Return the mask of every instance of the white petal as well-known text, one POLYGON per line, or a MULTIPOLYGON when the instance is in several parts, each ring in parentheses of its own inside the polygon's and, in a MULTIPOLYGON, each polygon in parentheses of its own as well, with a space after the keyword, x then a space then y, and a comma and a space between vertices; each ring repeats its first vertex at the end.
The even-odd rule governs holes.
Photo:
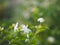
POLYGON ((53 37, 48 37, 48 41, 51 43, 53 43, 55 40, 55 38, 53 37))
POLYGON ((14 27, 14 31, 15 33, 18 28, 18 21, 14 27))
POLYGON ((37 21, 42 23, 43 22, 45 21, 44 18, 38 18, 38 20, 37 21))
POLYGON ((23 34, 27 34, 32 31, 28 28, 29 27, 25 25, 21 25, 22 27, 22 31, 25 33, 23 34))

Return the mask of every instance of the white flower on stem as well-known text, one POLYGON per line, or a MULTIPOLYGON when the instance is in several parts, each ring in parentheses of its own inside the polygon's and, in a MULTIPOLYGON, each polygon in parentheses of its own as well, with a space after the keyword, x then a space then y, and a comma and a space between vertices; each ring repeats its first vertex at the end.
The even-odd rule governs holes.
POLYGON ((14 32, 16 32, 18 28, 18 22, 17 22, 14 27, 14 32))
POLYGON ((28 24, 27 26, 25 25, 21 25, 22 27, 22 32, 23 30, 24 34, 27 34, 32 31, 28 28, 28 24))
POLYGON ((25 24, 21 25, 22 29, 22 30, 24 33, 25 35, 26 33, 27 39, 26 37, 25 42, 28 42, 29 40, 29 32, 31 32, 31 31, 28 27, 28 25, 23 25, 25 24))
POLYGON ((45 21, 44 18, 38 18, 38 20, 37 21, 41 23, 45 21))
POLYGON ((56 40, 55 39, 54 37, 48 37, 47 41, 48 39, 48 42, 52 43, 56 40))

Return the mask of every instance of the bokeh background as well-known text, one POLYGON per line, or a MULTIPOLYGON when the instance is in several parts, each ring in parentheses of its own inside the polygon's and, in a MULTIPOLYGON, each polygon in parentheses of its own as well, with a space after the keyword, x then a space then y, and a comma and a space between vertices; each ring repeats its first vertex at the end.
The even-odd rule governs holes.
POLYGON ((0 0, 0 45, 60 45, 60 0, 0 0), (30 37, 28 42, 25 42, 26 36, 20 31, 21 29, 20 25, 23 24, 28 25, 28 28, 31 29, 32 33, 28 35, 30 36, 30 37), (19 24, 19 28, 17 32, 14 32, 14 27, 12 25, 16 24, 17 21, 19 24), (45 21, 42 23, 38 22, 37 19, 39 18, 44 18, 45 21))

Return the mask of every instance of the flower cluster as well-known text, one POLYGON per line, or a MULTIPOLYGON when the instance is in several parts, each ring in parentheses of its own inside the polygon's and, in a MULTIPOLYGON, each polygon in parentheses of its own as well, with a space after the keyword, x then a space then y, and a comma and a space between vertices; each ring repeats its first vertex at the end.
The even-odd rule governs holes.
MULTIPOLYGON (((29 33, 32 32, 28 27, 28 25, 26 25, 22 24, 21 27, 21 31, 23 31, 27 38, 26 38, 25 42, 27 42, 29 39, 29 33)), ((16 24, 14 26, 14 31, 15 33, 18 29, 18 27, 19 23, 17 21, 16 24)), ((43 23, 45 21, 44 18, 38 18, 37 21, 41 23, 43 23)), ((37 25, 37 27, 38 27, 38 26, 37 25)))

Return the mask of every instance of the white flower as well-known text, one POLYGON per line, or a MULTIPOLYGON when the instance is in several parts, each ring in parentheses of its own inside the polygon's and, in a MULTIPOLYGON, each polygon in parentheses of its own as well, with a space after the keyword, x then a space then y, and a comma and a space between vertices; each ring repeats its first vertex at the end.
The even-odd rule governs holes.
POLYGON ((52 43, 56 40, 55 39, 54 37, 48 37, 48 42, 52 43))
POLYGON ((37 21, 42 23, 43 22, 45 21, 44 18, 38 18, 38 20, 37 21))
POLYGON ((28 24, 27 26, 25 25, 21 25, 22 27, 22 31, 24 31, 24 34, 27 34, 32 31, 28 28, 28 24))
POLYGON ((15 33, 18 28, 18 22, 17 22, 14 27, 14 31, 15 33))

